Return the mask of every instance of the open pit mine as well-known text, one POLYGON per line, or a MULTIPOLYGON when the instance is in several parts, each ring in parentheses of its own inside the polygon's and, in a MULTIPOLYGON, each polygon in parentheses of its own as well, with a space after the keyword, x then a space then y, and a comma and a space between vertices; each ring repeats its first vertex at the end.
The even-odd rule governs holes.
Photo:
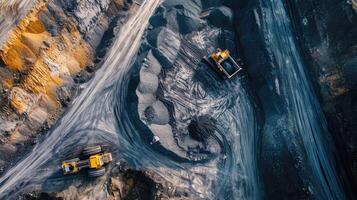
POLYGON ((0 0, 0 200, 197 200, 287 200, 353 200, 357 198, 357 0, 104 0, 0 0))

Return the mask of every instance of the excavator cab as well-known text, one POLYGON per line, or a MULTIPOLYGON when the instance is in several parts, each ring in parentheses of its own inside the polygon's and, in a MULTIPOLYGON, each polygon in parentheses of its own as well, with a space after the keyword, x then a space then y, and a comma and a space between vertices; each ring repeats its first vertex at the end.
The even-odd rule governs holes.
POLYGON ((204 60, 212 67, 218 72, 226 78, 231 78, 243 69, 230 55, 230 54, 229 50, 225 50, 217 49, 216 52, 215 52, 208 57, 205 57, 204 60))
POLYGON ((68 162, 63 162, 62 165, 63 173, 66 174, 73 174, 79 172, 79 170, 76 165, 76 162, 74 161, 66 161, 68 162))

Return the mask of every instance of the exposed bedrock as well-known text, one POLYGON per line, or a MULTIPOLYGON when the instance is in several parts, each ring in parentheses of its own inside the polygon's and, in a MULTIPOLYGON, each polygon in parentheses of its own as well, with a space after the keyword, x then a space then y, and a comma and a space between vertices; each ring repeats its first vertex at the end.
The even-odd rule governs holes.
POLYGON ((107 0, 99 1, 95 0, 83 1, 58 0, 58 4, 66 10, 68 15, 73 16, 73 18, 78 27, 79 31, 83 34, 83 38, 95 49, 101 41, 102 37, 104 33, 108 28, 110 21, 114 16, 118 15, 118 11, 122 9, 128 9, 130 5, 131 0, 107 0))
MULTIPOLYGON (((108 45, 107 40, 116 35, 106 33, 113 32, 113 27, 120 25, 120 21, 124 20, 128 12, 124 11, 130 7, 129 1, 116 0, 98 1, 80 1, 56 0, 51 2, 40 1, 13 29, 0 51, 0 116, 2 127, 0 131, 0 145, 7 145, 14 146, 19 152, 26 149, 39 132, 47 129, 55 122, 62 112, 64 107, 68 106, 73 98, 79 91, 79 84, 86 82, 94 75, 94 60, 99 48, 102 53, 108 45), (107 46, 98 46, 101 42, 106 43, 107 46)), ((0 149, 0 155, 7 152, 0 149)), ((8 154, 16 153, 16 150, 8 154)))

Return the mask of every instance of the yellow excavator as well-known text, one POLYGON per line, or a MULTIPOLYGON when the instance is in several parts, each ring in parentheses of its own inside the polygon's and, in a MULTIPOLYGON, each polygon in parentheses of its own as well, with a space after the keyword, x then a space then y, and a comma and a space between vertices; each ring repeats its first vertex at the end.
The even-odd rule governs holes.
POLYGON ((87 159, 81 160, 79 158, 75 158, 70 160, 66 160, 62 162, 62 168, 63 172, 65 175, 78 173, 80 171, 84 169, 88 169, 88 172, 89 176, 94 177, 98 177, 104 175, 106 170, 104 166, 112 161, 112 154, 110 153, 104 153, 102 150, 101 146, 93 146, 89 147, 86 147, 83 151, 83 156, 87 157, 87 159))
POLYGON ((243 69, 230 55, 230 54, 229 50, 222 50, 218 48, 216 51, 209 56, 204 58, 204 60, 218 72, 223 75, 227 78, 231 78, 243 69))

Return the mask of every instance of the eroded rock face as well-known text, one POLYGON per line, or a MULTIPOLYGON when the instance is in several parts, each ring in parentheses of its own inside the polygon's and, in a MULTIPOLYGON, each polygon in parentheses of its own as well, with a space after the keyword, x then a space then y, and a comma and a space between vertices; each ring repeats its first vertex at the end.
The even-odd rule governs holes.
MULTIPOLYGON (((22 144, 26 143, 34 137, 39 130, 48 128, 58 117, 71 100, 75 92, 71 92, 77 85, 87 81, 91 77, 93 72, 86 69, 94 65, 93 61, 96 54, 96 50, 104 35, 113 19, 124 20, 127 14, 126 10, 130 4, 126 0, 84 1, 72 1, 64 0, 44 1, 40 0, 33 8, 14 28, 9 37, 0 50, 0 118, 4 124, 0 130, 0 145, 17 143, 22 144)), ((17 152, 16 151, 10 152, 10 155, 17 152)))
POLYGON ((73 11, 73 13, 75 17, 80 31, 86 33, 84 32, 88 32, 94 28, 98 20, 98 16, 102 14, 102 10, 107 10, 108 7, 110 2, 109 0, 98 1, 92 0, 88 0, 90 1, 79 1, 75 2, 76 4, 75 8, 73 11))
POLYGON ((81 1, 76 1, 62 0, 58 3, 65 8, 65 12, 69 15, 73 16, 73 19, 77 25, 79 30, 83 35, 85 40, 94 48, 99 44, 104 33, 108 29, 110 18, 111 17, 109 13, 109 7, 120 7, 124 6, 124 1, 113 0, 95 1, 97 0, 81 1))
POLYGON ((24 90, 18 87, 15 87, 11 90, 9 98, 11 103, 11 105, 19 114, 28 113, 29 113, 32 107, 35 103, 35 99, 33 95, 31 95, 24 90))

